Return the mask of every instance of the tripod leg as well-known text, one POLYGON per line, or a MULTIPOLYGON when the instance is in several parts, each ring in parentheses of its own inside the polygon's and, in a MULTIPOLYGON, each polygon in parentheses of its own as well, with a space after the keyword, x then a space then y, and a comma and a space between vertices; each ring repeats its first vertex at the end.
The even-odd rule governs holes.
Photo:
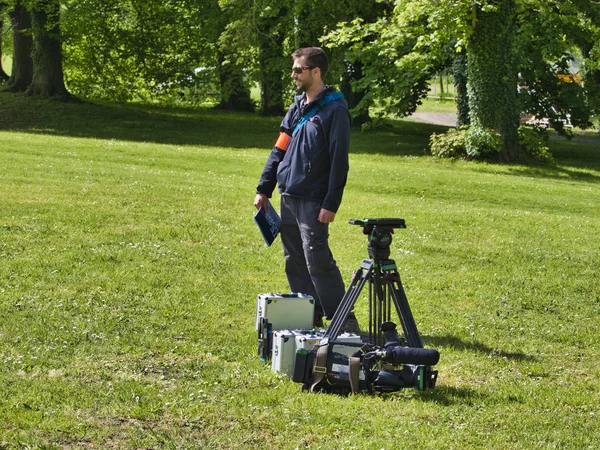
POLYGON ((371 260, 365 259, 362 263, 360 268, 354 273, 353 278, 336 311, 324 335, 327 338, 331 341, 335 340, 339 336, 340 332, 358 297, 361 291, 369 277, 372 269, 373 264, 371 260))
POLYGON ((372 280, 369 280, 368 303, 369 301, 368 319, 369 327, 368 331, 369 335, 369 339, 374 343, 374 337, 377 332, 377 328, 373 325, 376 324, 376 303, 374 291, 374 286, 372 280))
POLYGON ((392 290, 393 299, 397 312, 401 319, 402 328, 403 328, 407 342, 410 347, 423 348, 423 345, 407 299, 404 290, 400 284, 399 288, 392 290))
POLYGON ((372 318, 372 322, 370 324, 370 329, 373 328, 373 334, 369 334, 369 339, 377 345, 383 345, 383 339, 381 329, 381 325, 383 322, 383 314, 385 310, 386 294, 385 289, 385 285, 383 282, 383 275, 380 265, 376 263, 373 270, 370 280, 371 284, 371 288, 374 298, 373 302, 375 312, 372 318))
POLYGON ((395 262, 392 260, 385 261, 384 277, 385 281, 388 286, 395 307, 400 320, 403 331, 409 347, 424 348, 411 310, 403 287, 401 281, 399 273, 397 271, 395 262))

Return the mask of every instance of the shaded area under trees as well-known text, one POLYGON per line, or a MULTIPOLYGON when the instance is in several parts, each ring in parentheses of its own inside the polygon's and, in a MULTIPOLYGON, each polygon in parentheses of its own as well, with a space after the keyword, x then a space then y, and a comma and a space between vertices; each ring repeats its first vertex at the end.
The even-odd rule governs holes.
POLYGON ((310 0, 176 0, 171 2, 130 0, 1 0, 0 19, 9 21, 13 46, 11 78, 5 83, 7 89, 66 99, 76 96, 121 101, 160 101, 197 104, 209 99, 225 110, 253 110, 250 92, 255 85, 260 91, 258 110, 262 115, 281 115, 291 99, 294 87, 289 76, 291 52, 301 46, 325 45, 331 62, 327 83, 339 86, 347 98, 357 125, 371 120, 369 114, 376 103, 383 114, 410 115, 427 94, 431 77, 441 71, 452 71, 458 94, 458 123, 497 133, 502 137, 501 160, 517 160, 523 156, 517 133, 519 111, 547 117, 559 132, 564 132, 565 116, 576 126, 589 126, 591 115, 600 113, 600 5, 592 0, 573 0, 569 2, 545 2, 538 0, 477 1, 465 0, 388 0, 366 3, 355 0, 323 0, 318 7, 310 0), (581 61, 579 79, 568 79, 570 59, 575 52, 581 61))

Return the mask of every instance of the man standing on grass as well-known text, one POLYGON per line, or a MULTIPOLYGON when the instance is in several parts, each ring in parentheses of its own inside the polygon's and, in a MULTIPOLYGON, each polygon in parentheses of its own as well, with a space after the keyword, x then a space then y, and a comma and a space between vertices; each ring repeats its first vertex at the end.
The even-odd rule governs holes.
MULTIPOLYGON (((350 117, 344 97, 332 87, 324 85, 324 79, 328 69, 328 58, 321 48, 301 48, 292 54, 293 64, 291 75, 302 94, 297 95, 280 125, 280 135, 267 161, 261 176, 254 202, 256 208, 264 208, 278 183, 281 196, 281 214, 282 224, 280 232, 285 258, 285 269, 291 291, 311 295, 316 299, 314 323, 316 327, 323 327, 323 317, 332 318, 345 292, 343 280, 329 247, 328 240, 329 223, 333 222, 341 202, 347 178, 350 134, 350 117)), ((343 329, 350 332, 359 331, 355 315, 351 312, 343 329)))

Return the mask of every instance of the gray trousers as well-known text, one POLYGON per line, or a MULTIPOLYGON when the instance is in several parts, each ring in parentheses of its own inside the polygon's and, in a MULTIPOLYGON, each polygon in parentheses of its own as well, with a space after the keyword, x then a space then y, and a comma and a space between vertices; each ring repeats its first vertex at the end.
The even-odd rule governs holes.
POLYGON ((282 224, 280 234, 283 246, 285 261, 285 270, 291 292, 302 293, 311 295, 316 299, 315 306, 315 316, 324 316, 331 319, 340 303, 345 291, 344 282, 329 247, 328 240, 328 225, 318 221, 318 216, 321 208, 320 203, 286 196, 281 196, 281 214, 282 224))

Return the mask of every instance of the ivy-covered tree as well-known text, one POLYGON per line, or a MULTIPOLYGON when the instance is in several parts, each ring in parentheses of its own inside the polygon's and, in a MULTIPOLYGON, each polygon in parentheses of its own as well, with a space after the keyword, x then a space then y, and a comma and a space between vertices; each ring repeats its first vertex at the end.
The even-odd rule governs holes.
POLYGON ((492 7, 475 7, 472 33, 469 38, 467 57, 467 92, 471 125, 478 128, 494 130, 503 137, 503 158, 510 160, 519 159, 518 129, 519 123, 519 111, 517 105, 517 90, 518 76, 514 42, 517 28, 516 17, 516 9, 514 0, 505 0, 492 7))
POLYGON ((469 101, 467 83, 468 80, 467 75, 467 58, 465 49, 461 49, 457 51, 452 63, 452 73, 454 80, 454 84, 456 91, 457 117, 457 126, 466 126, 470 125, 470 120, 469 101))

